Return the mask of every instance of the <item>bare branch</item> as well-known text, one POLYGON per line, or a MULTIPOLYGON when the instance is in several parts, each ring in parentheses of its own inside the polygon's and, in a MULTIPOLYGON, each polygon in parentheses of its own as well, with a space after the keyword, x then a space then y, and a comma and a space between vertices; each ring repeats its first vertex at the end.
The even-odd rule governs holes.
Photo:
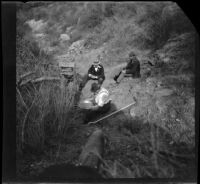
POLYGON ((21 83, 20 86, 22 86, 26 85, 31 82, 32 83, 38 83, 46 81, 60 81, 60 78, 58 77, 42 77, 38 78, 33 80, 34 79, 30 79, 26 81, 21 83))
POLYGON ((24 101, 22 96, 18 88, 16 86, 16 89, 19 95, 20 99, 22 103, 26 108, 27 110, 28 108, 25 102, 24 101))

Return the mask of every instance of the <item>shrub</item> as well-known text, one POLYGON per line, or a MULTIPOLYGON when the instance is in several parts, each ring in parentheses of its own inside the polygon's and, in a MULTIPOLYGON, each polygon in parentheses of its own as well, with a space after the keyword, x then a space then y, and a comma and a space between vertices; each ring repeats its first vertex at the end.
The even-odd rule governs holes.
POLYGON ((74 105, 76 91, 73 85, 64 87, 64 89, 60 89, 60 83, 55 84, 50 82, 44 83, 38 89, 34 90, 35 89, 30 89, 27 91, 28 93, 22 93, 26 104, 28 100, 30 104, 27 109, 24 109, 22 102, 18 97, 17 104, 18 104, 17 109, 17 140, 18 140, 17 144, 18 150, 22 149, 24 151, 28 152, 32 150, 42 151, 48 145, 49 145, 52 139, 53 138, 57 137, 57 141, 64 137, 64 133, 70 126, 70 113, 74 105), (27 94, 32 92, 31 96, 27 94))

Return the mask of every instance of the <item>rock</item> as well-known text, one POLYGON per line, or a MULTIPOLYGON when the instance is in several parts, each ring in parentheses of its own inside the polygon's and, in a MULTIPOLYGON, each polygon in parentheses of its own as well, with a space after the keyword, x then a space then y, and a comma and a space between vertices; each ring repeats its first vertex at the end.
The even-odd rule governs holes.
POLYGON ((134 109, 135 108, 131 108, 130 110, 130 114, 132 118, 135 118, 136 116, 134 109))
POLYGON ((34 36, 37 38, 42 39, 40 38, 45 38, 45 34, 43 33, 36 33, 34 36))
POLYGON ((165 57, 164 59, 163 57, 163 62, 166 63, 167 63, 171 60, 170 59, 169 57, 165 57))
POLYGON ((62 41, 66 41, 70 40, 70 38, 68 34, 61 34, 60 37, 61 42, 62 41))
POLYGON ((84 47, 83 44, 84 46, 84 40, 79 40, 77 41, 72 43, 68 50, 68 54, 71 55, 73 55, 75 58, 75 55, 79 55, 82 51, 84 47))

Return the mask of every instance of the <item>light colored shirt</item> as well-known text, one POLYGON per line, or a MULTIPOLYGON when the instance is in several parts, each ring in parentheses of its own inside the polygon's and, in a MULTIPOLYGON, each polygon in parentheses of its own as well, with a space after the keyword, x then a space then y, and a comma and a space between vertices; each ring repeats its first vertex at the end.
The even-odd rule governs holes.
POLYGON ((98 71, 98 67, 96 67, 94 68, 96 72, 98 71))
POLYGON ((101 107, 109 101, 109 93, 107 89, 106 91, 106 89, 102 87, 96 96, 95 99, 96 104, 101 107))

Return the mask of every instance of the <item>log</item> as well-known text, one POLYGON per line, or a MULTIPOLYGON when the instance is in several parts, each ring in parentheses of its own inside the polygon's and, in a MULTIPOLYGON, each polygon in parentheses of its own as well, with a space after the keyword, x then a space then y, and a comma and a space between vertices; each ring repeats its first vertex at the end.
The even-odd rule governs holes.
POLYGON ((60 81, 60 77, 42 77, 32 80, 32 83, 35 83, 47 81, 60 81))

